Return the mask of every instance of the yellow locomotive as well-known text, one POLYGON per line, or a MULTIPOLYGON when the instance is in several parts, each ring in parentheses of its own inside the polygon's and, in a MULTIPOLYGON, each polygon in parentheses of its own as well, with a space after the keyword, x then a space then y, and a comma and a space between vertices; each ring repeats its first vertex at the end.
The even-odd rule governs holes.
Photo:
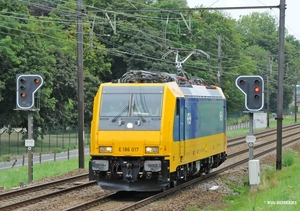
POLYGON ((152 83, 147 83, 150 76, 143 77, 141 71, 131 71, 131 75, 139 76, 139 80, 132 81, 128 79, 123 83, 102 83, 94 99, 93 116, 91 127, 89 174, 90 180, 96 180, 103 189, 114 190, 139 191, 156 191, 175 186, 179 180, 184 180, 188 177, 208 173, 213 168, 217 167, 226 160, 227 141, 226 136, 226 100, 221 89, 215 86, 197 85, 195 83, 178 81, 178 77, 170 75, 168 80, 160 80, 164 76, 156 75, 159 80, 151 80, 152 83))

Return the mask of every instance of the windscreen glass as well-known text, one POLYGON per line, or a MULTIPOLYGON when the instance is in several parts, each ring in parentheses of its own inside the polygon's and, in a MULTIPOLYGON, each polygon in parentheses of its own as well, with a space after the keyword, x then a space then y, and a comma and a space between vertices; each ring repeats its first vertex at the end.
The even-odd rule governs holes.
MULTIPOLYGON (((147 116, 161 116, 162 106, 162 93, 152 93, 149 90, 154 91, 149 88, 148 89, 138 90, 133 90, 129 89, 126 91, 130 91, 133 93, 124 93, 124 88, 120 93, 112 92, 107 92, 103 93, 101 101, 101 105, 100 116, 104 117, 119 116, 140 116, 138 115, 147 116), (135 93, 136 91, 145 92, 150 92, 150 93, 135 93)), ((122 89, 121 86, 117 88, 122 89)))
POLYGON ((161 116, 161 106, 162 108, 161 101, 161 94, 134 94, 132 103, 133 115, 137 115, 156 116, 161 116))
POLYGON ((120 112, 120 116, 128 116, 128 108, 130 97, 130 95, 128 94, 103 94, 101 102, 101 111, 100 116, 115 116, 119 114, 120 112))

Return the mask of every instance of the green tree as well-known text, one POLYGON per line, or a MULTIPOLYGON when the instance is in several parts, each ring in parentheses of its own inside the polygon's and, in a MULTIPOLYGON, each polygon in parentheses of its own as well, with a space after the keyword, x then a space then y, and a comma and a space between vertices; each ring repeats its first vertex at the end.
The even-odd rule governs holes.
MULTIPOLYGON (((254 12, 249 15, 242 16, 237 23, 237 29, 242 35, 244 44, 247 44, 249 50, 253 52, 252 58, 257 61, 257 70, 255 73, 264 75, 263 69, 266 69, 266 61, 268 61, 268 58, 272 58, 272 67, 273 71, 271 75, 269 75, 271 73, 265 73, 269 76, 270 82, 270 105, 272 112, 276 112, 277 102, 278 78, 278 35, 278 22, 271 14, 267 12, 261 13, 254 12), (263 50, 267 53, 266 57, 259 55, 263 50), (259 46, 262 50, 261 50, 253 46, 259 46)), ((294 83, 294 73, 299 63, 298 56, 294 56, 298 54, 297 50, 299 46, 299 42, 294 37, 290 36, 286 36, 285 45, 285 63, 284 88, 283 90, 284 94, 283 103, 283 107, 287 109, 289 105, 293 98, 293 89, 290 85, 293 80, 294 83)))

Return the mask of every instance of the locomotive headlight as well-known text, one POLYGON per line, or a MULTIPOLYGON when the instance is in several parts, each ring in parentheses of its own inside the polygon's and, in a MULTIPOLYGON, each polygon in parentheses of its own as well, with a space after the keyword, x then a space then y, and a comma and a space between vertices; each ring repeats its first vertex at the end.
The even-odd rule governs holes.
POLYGON ((148 146, 145 148, 145 152, 148 153, 158 153, 159 152, 159 148, 156 146, 148 146))
POLYGON ((108 146, 100 146, 99 148, 99 152, 102 153, 111 153, 112 151, 112 147, 108 146))

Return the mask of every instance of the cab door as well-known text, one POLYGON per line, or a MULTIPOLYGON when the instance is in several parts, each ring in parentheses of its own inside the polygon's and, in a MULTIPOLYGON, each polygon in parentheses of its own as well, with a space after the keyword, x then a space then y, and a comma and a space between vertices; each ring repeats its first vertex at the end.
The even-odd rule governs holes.
POLYGON ((183 98, 177 98, 178 102, 177 104, 179 111, 179 132, 180 150, 180 158, 181 162, 183 161, 185 153, 185 99, 183 98))

